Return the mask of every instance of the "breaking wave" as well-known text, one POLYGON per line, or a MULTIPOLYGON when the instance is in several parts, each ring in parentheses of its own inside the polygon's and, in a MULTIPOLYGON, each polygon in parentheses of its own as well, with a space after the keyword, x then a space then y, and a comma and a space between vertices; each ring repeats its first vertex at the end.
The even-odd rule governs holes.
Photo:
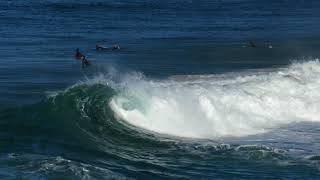
POLYGON ((320 121, 320 64, 318 60, 299 63, 294 63, 287 68, 254 72, 245 72, 232 74, 200 76, 177 76, 173 77, 168 80, 149 80, 140 76, 133 76, 125 78, 118 89, 116 95, 111 98, 109 104, 111 108, 115 113, 116 117, 134 126, 159 133, 177 136, 195 138, 213 138, 231 136, 239 137, 244 136, 267 132, 271 129, 295 122, 309 121, 316 122, 320 121))
MULTIPOLYGON (((197 177, 203 173, 208 178, 217 176, 213 170, 223 167, 223 172, 234 172, 239 167, 249 168, 253 176, 256 172, 256 166, 267 168, 277 166, 296 173, 306 167, 312 170, 311 177, 319 174, 319 157, 315 149, 319 149, 317 132, 320 112, 320 80, 320 62, 315 60, 301 63, 295 63, 286 68, 213 75, 185 76, 176 76, 163 80, 149 79, 138 73, 118 76, 114 73, 98 76, 78 83, 61 92, 51 93, 47 99, 34 105, 0 111, 0 132, 1 138, 0 149, 7 149, 0 153, 0 177, 19 178, 19 175, 41 179, 52 175, 58 178, 66 176, 85 179, 94 179, 136 177, 168 179, 197 177), (295 123, 302 123, 298 130, 289 126, 295 123), (304 148, 300 149, 302 143, 304 148)), ((226 178, 225 173, 221 173, 221 178, 226 178)))

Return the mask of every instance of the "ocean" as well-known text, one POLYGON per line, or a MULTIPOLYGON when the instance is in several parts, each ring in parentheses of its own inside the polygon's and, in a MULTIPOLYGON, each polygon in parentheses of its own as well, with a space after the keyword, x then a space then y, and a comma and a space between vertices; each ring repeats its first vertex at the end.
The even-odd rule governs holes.
POLYGON ((172 0, 168 1, 148 0, 2 0, 0 6, 0 179, 269 179, 320 179, 320 59, 320 0, 172 0), (92 64, 82 69, 80 61, 74 57, 77 47, 92 64), (108 47, 118 44, 122 49, 96 51, 96 44, 108 47))

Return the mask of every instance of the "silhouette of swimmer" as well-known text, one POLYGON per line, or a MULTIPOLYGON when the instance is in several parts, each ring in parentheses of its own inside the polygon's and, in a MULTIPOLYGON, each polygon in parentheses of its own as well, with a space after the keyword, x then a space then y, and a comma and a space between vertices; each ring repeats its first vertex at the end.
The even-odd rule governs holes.
POLYGON ((112 46, 112 50, 120 50, 121 49, 119 45, 117 44, 116 44, 112 46))
POLYGON ((99 51, 114 50, 120 50, 121 49, 119 45, 118 44, 114 44, 111 48, 100 45, 97 44, 96 46, 96 50, 99 51))
POLYGON ((110 48, 102 46, 97 44, 96 46, 96 50, 99 51, 108 50, 112 50, 110 48))
POLYGON ((90 61, 89 61, 84 57, 80 60, 82 60, 82 68, 86 67, 91 65, 90 61))
POLYGON ((87 60, 85 56, 85 55, 82 54, 79 50, 79 48, 76 49, 75 57, 77 60, 81 60, 82 62, 82 68, 86 67, 90 65, 91 65, 90 61, 87 60))
POLYGON ((249 41, 250 47, 256 47, 256 45, 251 41, 249 41))
POLYGON ((81 60, 86 57, 79 51, 79 48, 76 49, 75 57, 77 60, 81 60))

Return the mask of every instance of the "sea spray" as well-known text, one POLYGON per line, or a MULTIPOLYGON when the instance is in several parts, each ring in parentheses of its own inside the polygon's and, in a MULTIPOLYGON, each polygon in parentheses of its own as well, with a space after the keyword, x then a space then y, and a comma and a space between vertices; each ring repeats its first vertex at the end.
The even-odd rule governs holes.
POLYGON ((230 136, 234 136, 238 137, 262 133, 285 124, 304 121, 319 121, 320 111, 320 81, 318 77, 320 76, 320 65, 319 60, 316 60, 293 64, 287 68, 278 69, 271 72, 267 71, 248 75, 244 72, 235 76, 227 76, 221 79, 221 75, 217 79, 213 74, 209 78, 204 76, 196 78, 176 81, 174 80, 167 80, 159 81, 149 80, 139 77, 134 81, 130 80, 126 80, 126 87, 110 100, 110 105, 117 117, 135 126, 160 133, 178 136, 194 138, 214 138, 230 136))

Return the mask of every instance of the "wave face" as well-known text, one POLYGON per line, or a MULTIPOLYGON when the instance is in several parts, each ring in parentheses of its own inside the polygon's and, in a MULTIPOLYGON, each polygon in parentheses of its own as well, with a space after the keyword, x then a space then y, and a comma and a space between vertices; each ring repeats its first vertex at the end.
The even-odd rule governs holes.
POLYGON ((228 179, 236 177, 240 179, 268 179, 276 177, 283 178, 313 178, 319 176, 319 110, 320 64, 318 60, 295 64, 283 69, 204 76, 178 76, 165 80, 154 80, 148 79, 139 74, 132 74, 118 77, 112 73, 106 76, 99 76, 79 83, 61 92, 51 93, 47 99, 34 105, 0 111, 0 177, 11 179, 22 177, 38 179, 54 178, 95 179, 124 179, 130 177, 141 179, 174 179, 181 178, 228 179))
POLYGON ((246 72, 238 74, 203 76, 181 76, 177 77, 172 80, 160 81, 145 80, 137 77, 126 79, 125 85, 119 94, 113 97, 110 103, 112 109, 118 117, 135 126, 160 133, 177 136, 193 138, 213 138, 231 136, 240 137, 265 132, 285 124, 304 121, 320 121, 320 82, 319 78, 320 74, 320 65, 318 60, 301 63, 296 63, 287 68, 277 70, 270 72, 248 73, 246 72))

